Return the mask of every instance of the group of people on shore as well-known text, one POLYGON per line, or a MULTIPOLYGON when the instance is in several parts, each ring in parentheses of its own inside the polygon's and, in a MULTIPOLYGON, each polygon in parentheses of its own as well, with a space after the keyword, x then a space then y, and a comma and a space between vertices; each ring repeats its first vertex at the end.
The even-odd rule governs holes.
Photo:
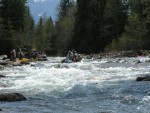
POLYGON ((15 52, 17 51, 14 49, 10 52, 10 60, 12 61, 16 61, 16 58, 22 59, 24 57, 24 53, 22 51, 20 47, 19 52, 15 52))
POLYGON ((17 52, 16 49, 13 49, 10 53, 10 60, 15 62, 17 59, 21 60, 23 58, 31 59, 40 60, 46 59, 47 56, 43 53, 42 52, 34 51, 29 52, 23 51, 22 51, 21 47, 17 52))

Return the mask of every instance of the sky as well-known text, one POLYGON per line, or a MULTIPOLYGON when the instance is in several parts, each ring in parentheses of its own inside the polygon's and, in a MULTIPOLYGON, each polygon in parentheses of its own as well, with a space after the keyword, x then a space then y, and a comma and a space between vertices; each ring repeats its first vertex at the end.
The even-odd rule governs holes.
POLYGON ((30 11, 36 23, 37 23, 40 17, 40 16, 44 15, 48 15, 46 16, 49 17, 51 16, 54 21, 57 19, 57 10, 59 3, 60 0, 28 0, 28 4, 30 8, 30 11))

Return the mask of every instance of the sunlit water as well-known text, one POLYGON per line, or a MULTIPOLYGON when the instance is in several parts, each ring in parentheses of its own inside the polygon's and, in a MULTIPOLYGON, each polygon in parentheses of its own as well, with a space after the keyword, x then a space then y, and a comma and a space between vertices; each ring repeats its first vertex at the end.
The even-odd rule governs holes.
POLYGON ((101 59, 97 60, 91 59, 83 59, 81 62, 77 63, 64 64, 60 63, 63 58, 57 57, 54 58, 49 58, 49 61, 32 63, 33 66, 29 65, 25 65, 20 67, 7 67, 0 71, 0 75, 5 75, 8 77, 0 79, 0 93, 12 92, 19 93, 23 94, 27 99, 26 101, 12 102, 0 102, 0 108, 3 109, 3 113, 150 113, 150 81, 137 82, 136 77, 140 74, 150 74, 150 63, 145 63, 149 58, 143 57, 131 58, 109 59, 101 59), (136 60, 139 60, 143 63, 135 63, 136 60))

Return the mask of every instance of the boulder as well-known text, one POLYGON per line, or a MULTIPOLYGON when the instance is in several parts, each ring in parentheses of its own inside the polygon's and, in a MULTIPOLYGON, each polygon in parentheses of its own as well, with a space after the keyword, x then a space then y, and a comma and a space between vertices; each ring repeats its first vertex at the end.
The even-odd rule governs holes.
POLYGON ((17 101, 21 101, 26 100, 26 99, 27 98, 22 95, 18 93, 3 93, 5 94, 0 94, 0 101, 13 102, 17 101))
POLYGON ((132 62, 136 64, 141 63, 141 61, 140 60, 136 60, 132 62))
POLYGON ((1 112, 3 110, 1 109, 0 109, 1 112))
POLYGON ((0 65, 4 66, 8 64, 8 62, 0 61, 0 65))
POLYGON ((150 81, 150 75, 145 75, 147 76, 143 76, 137 77, 137 79, 135 80, 140 81, 150 81))
POLYGON ((0 78, 4 78, 5 76, 4 75, 0 75, 0 78))
POLYGON ((150 59, 146 60, 145 59, 145 63, 149 63, 150 61, 150 59))
POLYGON ((0 69, 4 69, 4 66, 0 65, 0 69))

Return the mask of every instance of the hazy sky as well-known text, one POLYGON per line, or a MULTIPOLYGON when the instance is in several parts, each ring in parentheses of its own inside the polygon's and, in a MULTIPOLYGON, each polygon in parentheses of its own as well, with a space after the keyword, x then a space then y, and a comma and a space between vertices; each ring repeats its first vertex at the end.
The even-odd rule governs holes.
POLYGON ((60 0, 28 0, 28 4, 30 8, 30 11, 36 23, 39 19, 40 17, 40 16, 44 14, 48 16, 48 17, 51 16, 53 20, 56 20, 57 16, 57 7, 58 5, 60 0))

